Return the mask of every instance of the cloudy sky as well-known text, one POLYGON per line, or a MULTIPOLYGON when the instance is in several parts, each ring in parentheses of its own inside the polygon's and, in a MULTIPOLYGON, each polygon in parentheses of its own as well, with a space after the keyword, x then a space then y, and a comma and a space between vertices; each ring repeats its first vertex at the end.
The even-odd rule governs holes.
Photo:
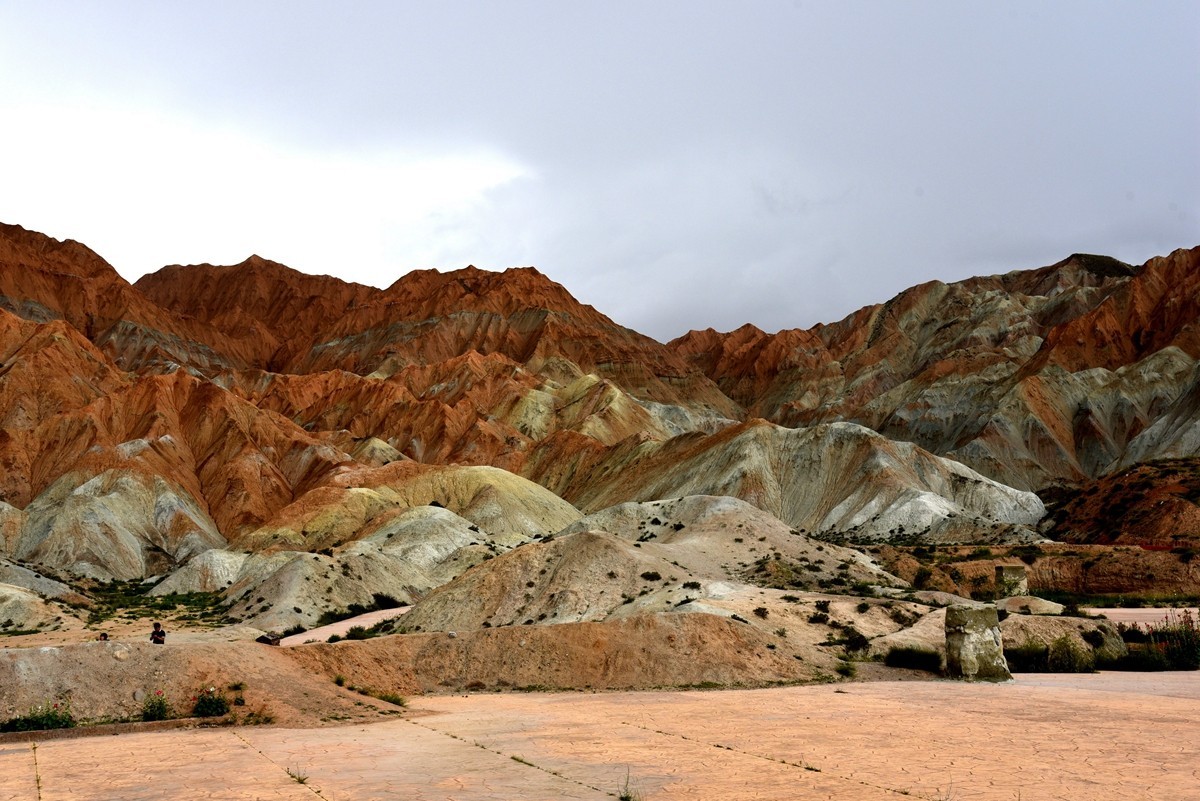
POLYGON ((94 2, 0 3, 0 220, 91 245, 130 280, 169 263, 236 263, 253 252, 296 268, 384 287, 412 268, 535 266, 617 321, 665 341, 692 328, 731 329, 749 321, 769 331, 830 321, 919 282, 1043 266, 1078 251, 1108 254, 1135 263, 1200 241, 1200 4, 1193 2, 620 2, 94 2))

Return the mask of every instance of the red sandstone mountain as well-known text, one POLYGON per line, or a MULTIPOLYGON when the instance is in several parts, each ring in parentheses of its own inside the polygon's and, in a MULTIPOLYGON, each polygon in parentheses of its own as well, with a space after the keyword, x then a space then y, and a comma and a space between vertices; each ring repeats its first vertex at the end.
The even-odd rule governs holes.
POLYGON ((1173 402, 1200 354, 1200 252, 1199 248, 1156 259, 1137 269, 1103 257, 1077 255, 1050 267, 947 284, 933 282, 914 287, 884 304, 863 309, 837 323, 770 335, 748 326, 728 334, 693 331, 668 345, 713 379, 725 393, 755 415, 790 426, 845 420, 862 423, 892 438, 912 441, 935 453, 946 454, 1012 486, 1035 488, 1056 480, 1074 480, 1098 475, 1115 465, 1131 442, 1173 402))
MULTIPOLYGON (((346 499, 347 479, 390 462, 496 466, 535 480, 582 508, 696 493, 740 496, 797 526, 871 540, 921 532, 937 542, 1029 528, 1041 507, 1035 498, 983 478, 1024 490, 1099 475, 1160 456, 1192 458, 1200 447, 1199 249, 1178 252, 1136 268, 1103 257, 1075 256, 1050 267, 958 282, 924 284, 833 324, 769 335, 749 325, 731 333, 693 332, 665 346, 615 323, 533 269, 411 272, 383 290, 300 273, 256 256, 231 267, 168 267, 130 285, 89 248, 0 225, 0 520, 6 554, 107 575, 134 576, 172 567, 205 548, 272 541, 345 543, 350 534, 280 533, 300 519, 285 509, 315 509, 301 525, 323 527, 346 499), (979 476, 938 456, 950 456, 984 474, 979 476), (795 432, 791 427, 859 423, 795 432)), ((489 493, 526 492, 475 488, 469 503, 487 507, 489 493)))

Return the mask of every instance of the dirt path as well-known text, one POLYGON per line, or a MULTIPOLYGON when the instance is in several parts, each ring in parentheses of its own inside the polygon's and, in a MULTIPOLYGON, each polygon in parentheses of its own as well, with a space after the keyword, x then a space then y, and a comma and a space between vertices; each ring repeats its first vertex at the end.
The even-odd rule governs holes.
POLYGON ((274 798, 337 801, 379 798, 469 801, 612 798, 627 785, 647 801, 695 799, 831 799, 835 801, 899 801, 903 798, 1008 801, 1019 798, 1043 801, 1190 801, 1197 797, 1195 723, 1200 716, 1200 673, 1027 675, 998 686, 946 682, 851 684, 740 691, 472 695, 420 698, 404 720, 326 729, 245 728, 157 733, 0 745, 0 798, 16 801, 203 798, 224 799, 274 798))
POLYGON ((330 636, 336 635, 342 638, 353 626, 360 626, 368 628, 382 621, 403 615, 408 612, 411 607, 403 607, 370 612, 284 638, 280 642, 281 646, 288 647, 313 642, 326 642, 330 636))

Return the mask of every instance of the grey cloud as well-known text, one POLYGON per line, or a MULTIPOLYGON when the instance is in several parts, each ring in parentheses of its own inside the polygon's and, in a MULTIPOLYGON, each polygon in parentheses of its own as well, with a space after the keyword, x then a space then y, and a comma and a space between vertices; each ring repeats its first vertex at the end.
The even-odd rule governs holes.
MULTIPOLYGON (((1187 2, 1154 4, 917 2, 757 3, 292 3, 66 4, 0 10, 10 40, 40 42, 21 51, 29 78, 56 93, 74 82, 96 92, 177 109, 214 124, 249 127, 279 141, 338 152, 366 152, 397 145, 492 149, 530 167, 530 175, 493 191, 471 212, 437 221, 439 267, 535 265, 619 322, 664 340, 696 327, 734 328, 748 321, 769 331, 833 320, 921 281, 1039 266, 1078 251, 1104 252, 1134 262, 1196 242, 1200 214, 1200 66, 1193 53, 1200 31, 1200 6, 1187 2)), ((417 264, 397 250, 394 275, 346 276, 382 285, 417 264)))

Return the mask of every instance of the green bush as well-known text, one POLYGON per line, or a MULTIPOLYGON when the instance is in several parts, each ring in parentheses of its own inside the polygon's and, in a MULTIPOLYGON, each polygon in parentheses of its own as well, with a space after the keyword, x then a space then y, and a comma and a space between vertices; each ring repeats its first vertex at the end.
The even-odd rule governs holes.
POLYGON ((0 723, 0 732, 38 731, 43 730, 73 728, 76 724, 67 701, 52 702, 48 701, 34 708, 26 715, 14 717, 0 723))
POLYGON ((1095 668, 1095 661, 1091 651, 1078 643, 1075 638, 1068 634, 1064 634, 1052 642, 1048 649, 1047 658, 1047 669, 1053 673, 1082 673, 1093 672, 1095 668))
POLYGON ((936 673, 941 672, 942 660, 941 654, 934 650, 919 646, 893 646, 889 650, 884 659, 885 666, 921 670, 936 673))
POLYGON ((867 637, 852 626, 847 626, 843 628, 843 642, 845 650, 849 653, 865 651, 871 643, 867 637))
POLYGON ((213 686, 201 691, 196 697, 193 709, 193 714, 198 717, 218 717, 229 713, 229 703, 227 698, 213 686))
POLYGON ((154 694, 146 697, 143 702, 141 714, 143 721, 159 721, 168 719, 171 715, 171 711, 169 703, 161 690, 157 690, 154 694))

